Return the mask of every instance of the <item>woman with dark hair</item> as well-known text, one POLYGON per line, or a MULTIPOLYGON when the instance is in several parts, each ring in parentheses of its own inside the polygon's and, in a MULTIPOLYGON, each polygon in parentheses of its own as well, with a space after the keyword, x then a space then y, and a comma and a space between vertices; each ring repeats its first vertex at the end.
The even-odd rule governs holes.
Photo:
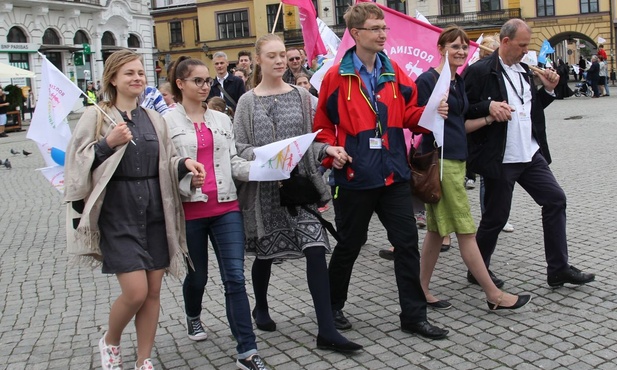
POLYGON ((202 61, 184 56, 177 60, 170 74, 171 89, 178 102, 175 110, 164 116, 169 127, 174 145, 180 154, 195 158, 204 164, 207 175, 203 184, 191 194, 181 198, 186 220, 186 232, 189 254, 195 268, 188 271, 183 286, 188 335, 191 340, 200 341, 208 338, 201 321, 202 301, 208 278, 208 237, 211 241, 218 263, 221 277, 225 290, 225 304, 227 317, 231 331, 237 342, 238 359, 235 364, 241 369, 267 369, 257 352, 256 340, 251 321, 249 303, 245 288, 244 267, 244 233, 242 216, 237 198, 234 180, 248 181, 250 163, 237 155, 231 120, 227 115, 209 108, 204 103, 210 92, 211 77, 208 69, 202 61))
MULTIPOLYGON (((495 286, 483 261, 475 239, 476 227, 472 217, 464 183, 467 151, 466 134, 492 122, 494 118, 490 116, 465 122, 465 114, 468 108, 468 103, 463 79, 455 72, 467 61, 469 40, 466 33, 459 27, 453 26, 443 30, 439 37, 437 46, 442 57, 440 65, 420 75, 416 81, 418 92, 418 106, 426 105, 447 62, 452 76, 447 101, 449 107, 448 116, 444 121, 444 128, 442 154, 443 177, 441 182, 442 198, 436 204, 426 204, 427 232, 422 246, 420 279, 428 304, 437 308, 448 308, 452 305, 444 300, 439 300, 430 293, 429 284, 439 255, 443 237, 453 232, 456 233, 461 255, 470 272, 477 280, 485 292, 489 310, 518 309, 527 304, 531 298, 530 294, 517 296, 505 293, 495 286)), ((424 134, 421 146, 423 152, 434 150, 435 142, 433 134, 424 134)))
MULTIPOLYGON (((273 258, 306 258, 308 286, 313 299, 318 324, 317 347, 340 352, 354 352, 364 347, 346 339, 336 330, 330 302, 329 282, 325 255, 330 249, 327 234, 317 218, 317 203, 303 206, 281 206, 278 181, 242 183, 239 187, 239 195, 245 223, 247 251, 258 256, 252 266, 252 278, 255 295, 255 308, 252 312, 258 328, 267 331, 276 331, 276 323, 270 318, 267 296, 273 258)), ((269 34, 259 38, 256 43, 255 63, 255 88, 243 95, 238 102, 234 120, 234 128, 239 155, 248 160, 254 159, 254 149, 273 142, 312 132, 313 113, 311 107, 311 95, 306 89, 286 83, 282 78, 286 68, 286 52, 284 43, 277 35, 269 34)), ((314 142, 297 165, 298 174, 307 179, 319 194, 323 203, 331 198, 328 189, 317 169, 320 161, 325 155, 336 155, 340 148, 314 142)))
POLYGON ((184 272, 187 253, 179 186, 187 192, 203 183, 204 169, 200 163, 177 155, 163 119, 157 112, 138 106, 138 99, 146 85, 146 75, 141 56, 129 50, 121 50, 110 55, 106 62, 103 74, 103 89, 109 100, 100 103, 100 108, 106 112, 108 119, 94 106, 87 109, 77 124, 67 148, 65 171, 65 200, 71 205, 66 214, 81 213, 81 217, 73 220, 73 228, 67 228, 67 242, 74 261, 87 266, 102 260, 102 272, 116 275, 122 292, 111 306, 107 331, 99 341, 102 369, 123 369, 120 347, 121 336, 127 324, 134 318, 137 335, 137 359, 135 369, 152 370, 151 355, 158 323, 162 279, 166 270, 178 277, 184 272))

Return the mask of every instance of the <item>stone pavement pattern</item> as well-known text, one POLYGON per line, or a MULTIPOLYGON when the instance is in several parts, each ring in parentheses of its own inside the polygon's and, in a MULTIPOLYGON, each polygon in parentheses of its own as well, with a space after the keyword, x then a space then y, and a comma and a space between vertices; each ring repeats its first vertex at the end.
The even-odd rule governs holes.
MULTIPOLYGON (((364 351, 351 357, 315 349, 316 321, 305 277, 304 260, 287 261, 273 268, 270 295, 273 317, 279 329, 271 334, 256 329, 260 353, 272 369, 615 369, 617 365, 617 295, 615 229, 617 222, 615 151, 617 105, 614 97, 597 99, 575 98, 554 102, 547 110, 549 139, 554 160, 551 166, 568 196, 568 229, 571 263, 582 270, 597 272, 597 281, 584 287, 549 290, 546 282, 540 209, 521 188, 516 188, 511 219, 517 231, 502 235, 491 268, 500 277, 506 279, 505 289, 511 293, 529 292, 535 296, 530 305, 518 313, 498 314, 488 312, 482 291, 466 282, 464 268, 455 239, 451 250, 441 255, 431 287, 435 296, 452 301, 454 308, 446 311, 429 310, 429 320, 450 329, 450 337, 441 341, 430 341, 399 331, 399 306, 391 262, 378 258, 377 250, 388 245, 385 231, 374 218, 368 240, 355 266, 346 313, 354 327, 344 335, 366 347, 364 351), (565 119, 578 114, 582 119, 565 119)), ((44 164, 38 154, 11 156, 9 149, 36 151, 35 144, 21 132, 0 140, 0 159, 11 159, 13 170, 0 169, 0 294, 5 298, 0 301, 0 369, 92 369, 100 366, 96 344, 105 329, 110 303, 120 293, 115 277, 103 275, 99 270, 68 268, 65 248, 64 211, 60 196, 35 170, 44 164)), ((206 342, 193 343, 186 335, 180 282, 168 276, 163 282, 160 322, 153 354, 155 369, 234 369, 235 344, 225 317, 223 289, 213 253, 211 253, 211 278, 205 294, 203 316, 209 336, 206 342)), ((130 366, 135 359, 135 333, 133 324, 128 324, 122 343, 125 363, 130 366)), ((479 220, 478 190, 468 191, 475 219, 479 220)), ((247 290, 253 303, 250 276, 251 258, 246 259, 247 290)))

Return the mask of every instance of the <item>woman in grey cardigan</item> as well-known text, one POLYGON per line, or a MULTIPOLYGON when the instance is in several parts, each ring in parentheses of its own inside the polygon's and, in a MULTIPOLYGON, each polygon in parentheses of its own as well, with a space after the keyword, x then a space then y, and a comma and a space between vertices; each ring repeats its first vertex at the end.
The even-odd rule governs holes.
MULTIPOLYGON (((319 331, 317 338, 317 347, 342 352, 351 352, 359 350, 363 347, 347 340, 335 329, 330 302, 329 285, 325 253, 330 250, 327 234, 316 217, 300 207, 283 207, 280 202, 278 181, 264 182, 251 182, 239 185, 238 192, 245 223, 246 243, 247 252, 258 255, 252 267, 252 275, 256 306, 252 313, 258 328, 267 331, 276 331, 276 325, 269 315, 267 294, 273 258, 297 258, 306 257, 308 283, 316 311, 319 331)), ((256 87, 241 97, 237 106, 234 125, 238 154, 249 161, 254 159, 254 148, 284 139, 312 132, 312 113, 309 93, 305 89, 285 83, 282 78, 286 66, 285 46, 278 36, 270 34, 260 37, 256 43, 256 87)), ((301 176, 309 178, 321 196, 321 202, 330 199, 328 189, 317 170, 320 157, 337 154, 338 148, 314 142, 298 164, 297 170, 301 176)), ((310 209, 317 210, 316 204, 310 204, 310 209)))

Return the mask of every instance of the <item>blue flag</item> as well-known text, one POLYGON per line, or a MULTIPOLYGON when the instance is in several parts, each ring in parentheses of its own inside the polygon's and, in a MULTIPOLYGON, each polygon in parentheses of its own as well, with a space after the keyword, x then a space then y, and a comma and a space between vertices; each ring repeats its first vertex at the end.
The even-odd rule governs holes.
POLYGON ((538 63, 546 64, 547 58, 546 59, 547 54, 551 54, 555 52, 554 47, 553 49, 548 41, 549 40, 544 40, 538 56, 538 63))

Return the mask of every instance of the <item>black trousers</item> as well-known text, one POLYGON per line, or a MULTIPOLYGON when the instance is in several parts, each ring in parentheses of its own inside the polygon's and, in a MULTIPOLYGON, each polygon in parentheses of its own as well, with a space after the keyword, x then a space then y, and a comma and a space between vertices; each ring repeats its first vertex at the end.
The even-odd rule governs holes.
POLYGON ((397 183, 392 185, 368 190, 353 190, 335 187, 333 200, 337 230, 341 239, 333 251, 329 266, 329 275, 332 307, 336 310, 342 309, 347 299, 350 281, 354 263, 367 239, 369 223, 375 211, 387 232, 388 239, 394 247, 394 269, 401 308, 401 320, 404 325, 426 320, 426 300, 420 284, 419 269, 418 235, 413 211, 410 187, 408 183, 397 183))
POLYGON ((566 195, 557 182, 545 159, 538 151, 529 163, 503 164, 501 178, 494 178, 484 177, 485 189, 485 209, 477 232, 476 239, 485 263, 488 269, 491 257, 495 249, 498 237, 503 227, 508 220, 511 207, 512 196, 515 183, 519 184, 533 199, 536 203, 542 207, 542 218, 545 253, 548 274, 552 274, 568 267, 568 254, 566 234, 566 195))

